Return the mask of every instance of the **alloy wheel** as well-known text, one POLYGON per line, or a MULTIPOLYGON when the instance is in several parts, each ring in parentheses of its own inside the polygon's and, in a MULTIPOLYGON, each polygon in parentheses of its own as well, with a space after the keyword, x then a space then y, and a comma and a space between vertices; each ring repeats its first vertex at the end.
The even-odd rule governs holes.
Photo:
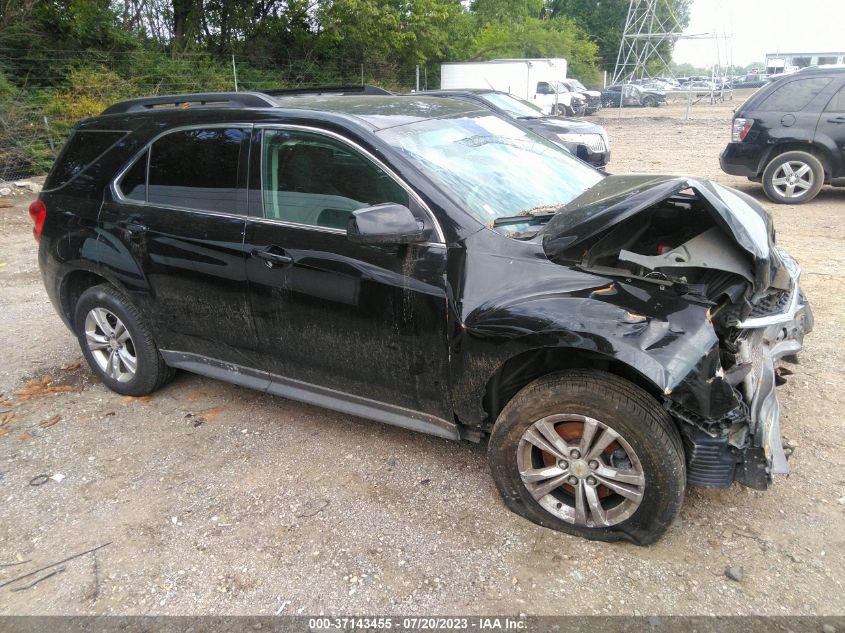
POLYGON ((643 467, 631 445, 619 434, 601 421, 586 416, 574 414, 556 414, 537 420, 523 434, 517 448, 517 464, 523 484, 538 504, 555 516, 574 525, 586 527, 608 527, 619 523, 631 517, 642 502, 646 483, 643 467))
POLYGON ((137 369, 137 356, 135 347, 129 332, 123 323, 115 314, 104 308, 97 307, 89 311, 85 320, 85 339, 92 356, 100 369, 113 379, 119 382, 128 382, 135 376, 137 369))
POLYGON ((779 195, 786 199, 798 199, 805 195, 808 191, 812 189, 815 182, 815 178, 811 166, 799 160, 791 160, 785 162, 778 166, 773 175, 772 181, 772 186, 779 195))

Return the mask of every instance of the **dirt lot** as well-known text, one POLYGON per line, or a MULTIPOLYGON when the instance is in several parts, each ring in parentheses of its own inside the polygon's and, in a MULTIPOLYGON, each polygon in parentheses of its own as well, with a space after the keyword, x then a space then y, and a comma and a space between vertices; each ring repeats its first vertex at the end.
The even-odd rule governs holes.
MULTIPOLYGON (((0 588, 0 614, 382 613, 677 614, 842 614, 845 603, 845 440, 841 412, 845 404, 842 370, 845 335, 845 190, 825 189, 813 203, 799 207, 773 207, 780 242, 799 259, 818 323, 795 374, 780 391, 785 435, 797 448, 791 463, 794 472, 763 493, 736 486, 724 491, 690 490, 681 517, 661 542, 649 548, 592 543, 542 529, 506 511, 496 493, 482 447, 439 440, 185 374, 151 398, 123 398, 105 389, 84 365, 74 339, 53 312, 42 287, 23 197, 0 209, 0 410, 0 436, 0 564, 32 561, 0 569, 1 581, 107 542, 107 548, 66 563, 66 570, 23 592, 0 588), (33 476, 58 473, 65 479, 31 486, 33 476), (740 582, 725 577, 727 566, 743 569, 740 582)), ((721 174, 716 157, 728 136, 732 103, 693 107, 690 121, 682 121, 684 106, 600 113, 614 146, 610 172, 671 172, 707 176, 762 198, 760 186, 721 174)))

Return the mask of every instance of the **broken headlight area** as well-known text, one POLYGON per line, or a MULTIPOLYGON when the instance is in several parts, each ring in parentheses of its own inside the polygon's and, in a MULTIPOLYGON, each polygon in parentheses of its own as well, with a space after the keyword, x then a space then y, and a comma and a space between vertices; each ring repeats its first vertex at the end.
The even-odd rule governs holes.
MULTIPOLYGON (((635 180, 615 186, 604 182, 611 194, 597 197, 573 213, 589 211, 583 223, 597 228, 588 237, 566 241, 573 234, 562 220, 553 219, 545 231, 544 246, 551 259, 591 272, 625 279, 629 283, 652 287, 675 294, 689 303, 706 307, 706 317, 719 343, 700 352, 702 361, 665 394, 665 406, 680 423, 687 450, 689 484, 710 487, 726 487, 735 480, 755 488, 765 488, 773 476, 790 472, 780 432, 780 407, 775 392, 780 364, 801 349, 804 335, 812 329, 812 314, 799 285, 800 270, 792 258, 775 247, 774 234, 766 212, 748 197, 711 183, 658 179, 657 184, 635 180)), ((669 309, 663 318, 671 323, 674 317, 669 309)), ((654 303, 660 303, 660 293, 654 292, 654 303)))

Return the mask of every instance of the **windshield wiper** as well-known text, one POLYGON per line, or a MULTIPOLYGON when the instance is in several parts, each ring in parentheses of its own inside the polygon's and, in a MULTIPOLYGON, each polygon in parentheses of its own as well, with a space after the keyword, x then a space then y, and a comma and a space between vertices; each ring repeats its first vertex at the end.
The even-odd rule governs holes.
POLYGON ((496 227, 515 224, 524 224, 526 223, 534 225, 539 224, 543 224, 551 219, 557 212, 548 212, 546 213, 541 213, 500 217, 494 220, 492 226, 496 227))

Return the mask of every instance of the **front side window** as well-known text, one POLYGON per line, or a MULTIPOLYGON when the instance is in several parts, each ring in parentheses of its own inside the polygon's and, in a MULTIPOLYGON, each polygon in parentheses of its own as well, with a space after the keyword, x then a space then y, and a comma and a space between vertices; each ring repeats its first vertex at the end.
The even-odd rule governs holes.
POLYGON ((377 133, 453 196, 454 201, 485 224, 500 218, 552 211, 564 205, 601 180, 601 174, 571 156, 566 150, 526 130, 496 116, 478 113, 452 118, 430 119, 385 129, 377 133))
POLYGON ((365 207, 388 202, 409 206, 409 195, 394 179, 372 162, 342 142, 317 133, 291 130, 266 130, 263 137, 262 158, 262 170, 264 205, 264 214, 266 218, 307 225, 345 230, 352 212, 365 207))
POLYGON ((828 77, 816 77, 789 81, 784 81, 782 85, 777 86, 765 99, 757 109, 761 111, 790 112, 802 111, 832 80, 828 77))
POLYGON ((241 214, 245 212, 245 192, 238 187, 238 175, 243 146, 248 134, 247 130, 240 128, 209 128, 185 130, 170 133, 155 141, 150 150, 147 190, 147 199, 150 204, 192 209, 241 214))

